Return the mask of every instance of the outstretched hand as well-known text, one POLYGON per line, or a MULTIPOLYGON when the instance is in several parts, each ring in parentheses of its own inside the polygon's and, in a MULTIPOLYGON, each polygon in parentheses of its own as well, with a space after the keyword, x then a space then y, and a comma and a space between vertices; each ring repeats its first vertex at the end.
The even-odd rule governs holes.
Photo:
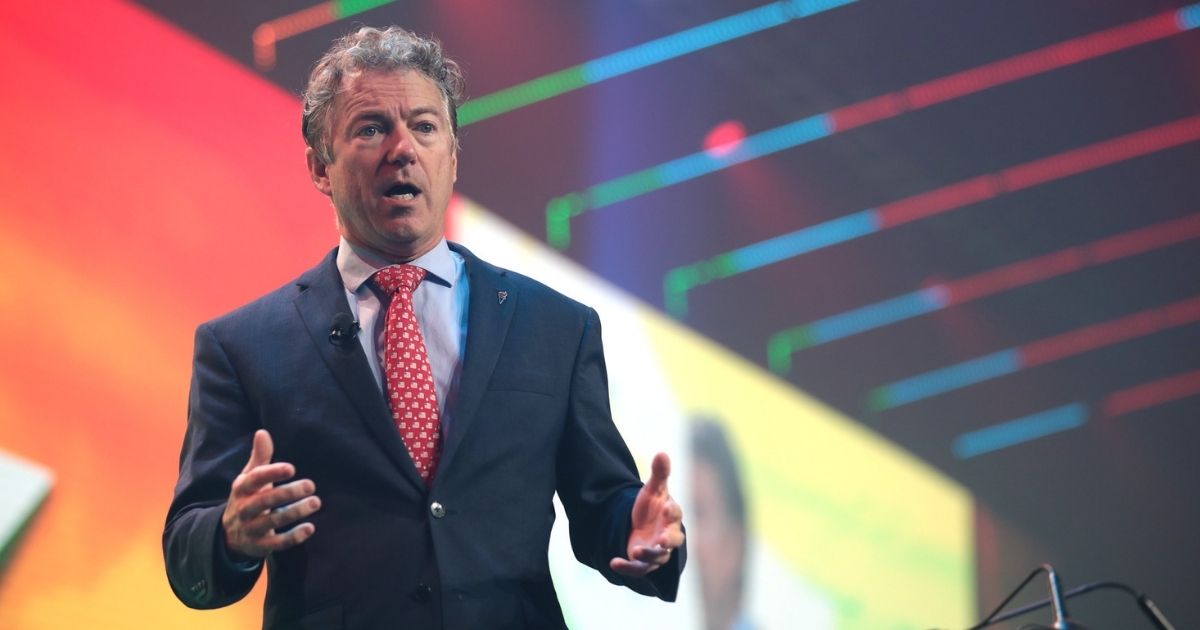
POLYGON ((296 475, 293 464, 283 462, 271 463, 273 443, 267 430, 258 430, 254 435, 251 455, 241 474, 233 482, 230 496, 221 519, 228 549, 244 556, 263 558, 271 552, 285 549, 304 542, 316 531, 312 523, 302 523, 283 533, 276 531, 316 512, 320 507, 320 499, 314 495, 315 485, 311 480, 303 479, 275 485, 296 475))
POLYGON ((642 577, 664 565, 669 561, 672 551, 682 545, 685 537, 682 528, 682 510, 669 494, 667 487, 667 479, 670 473, 670 459, 665 453, 658 453, 653 459, 650 478, 638 493, 632 509, 631 520, 632 524, 627 545, 627 558, 613 558, 610 562, 610 568, 620 574, 632 577, 642 577))

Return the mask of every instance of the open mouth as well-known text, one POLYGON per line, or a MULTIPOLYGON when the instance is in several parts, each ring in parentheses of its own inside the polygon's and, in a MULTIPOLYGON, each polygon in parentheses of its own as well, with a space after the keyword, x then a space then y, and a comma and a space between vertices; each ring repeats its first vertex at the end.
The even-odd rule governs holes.
POLYGON ((420 189, 410 184, 397 184, 388 189, 384 195, 389 198, 401 201, 411 201, 421 193, 420 189))

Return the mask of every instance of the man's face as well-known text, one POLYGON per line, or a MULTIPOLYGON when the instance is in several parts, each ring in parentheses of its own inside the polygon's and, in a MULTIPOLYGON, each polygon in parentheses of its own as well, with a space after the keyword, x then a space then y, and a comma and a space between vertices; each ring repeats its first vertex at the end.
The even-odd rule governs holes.
POLYGON ((430 251, 444 235, 444 218, 457 174, 457 158, 447 103, 434 83, 417 70, 369 71, 346 77, 327 115, 333 163, 324 165, 311 146, 306 153, 310 174, 318 190, 332 198, 342 236, 353 245, 365 247, 391 260, 403 263, 430 251))
POLYGON ((730 517, 728 501, 721 490, 721 481, 716 469, 706 460, 698 458, 693 463, 691 480, 692 526, 688 534, 688 542, 698 566, 705 617, 705 627, 709 630, 726 630, 731 627, 741 609, 742 592, 741 577, 745 560, 746 535, 743 526, 730 517))

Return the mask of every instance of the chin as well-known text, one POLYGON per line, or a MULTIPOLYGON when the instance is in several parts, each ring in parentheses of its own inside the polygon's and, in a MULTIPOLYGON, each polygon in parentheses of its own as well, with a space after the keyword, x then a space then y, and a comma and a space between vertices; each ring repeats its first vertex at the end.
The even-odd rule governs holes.
POLYGON ((425 253, 425 250, 430 248, 438 242, 436 238, 414 235, 410 233, 398 234, 394 233, 388 236, 386 243, 387 251, 407 257, 414 257, 417 255, 425 253))
POLYGON ((414 239, 426 231, 425 226, 427 222, 422 211, 418 208, 407 206, 399 206, 392 209, 379 227, 381 233, 390 238, 406 239, 414 239))

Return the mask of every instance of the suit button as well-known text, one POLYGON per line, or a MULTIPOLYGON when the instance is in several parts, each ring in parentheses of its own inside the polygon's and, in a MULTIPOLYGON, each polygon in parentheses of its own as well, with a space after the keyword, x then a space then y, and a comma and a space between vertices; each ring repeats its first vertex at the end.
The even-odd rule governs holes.
POLYGON ((444 506, 439 502, 433 502, 430 506, 430 511, 433 517, 440 519, 444 517, 446 513, 444 506))
POLYGON ((419 583, 412 593, 412 600, 419 602, 427 602, 431 599, 432 587, 423 583, 419 583))

